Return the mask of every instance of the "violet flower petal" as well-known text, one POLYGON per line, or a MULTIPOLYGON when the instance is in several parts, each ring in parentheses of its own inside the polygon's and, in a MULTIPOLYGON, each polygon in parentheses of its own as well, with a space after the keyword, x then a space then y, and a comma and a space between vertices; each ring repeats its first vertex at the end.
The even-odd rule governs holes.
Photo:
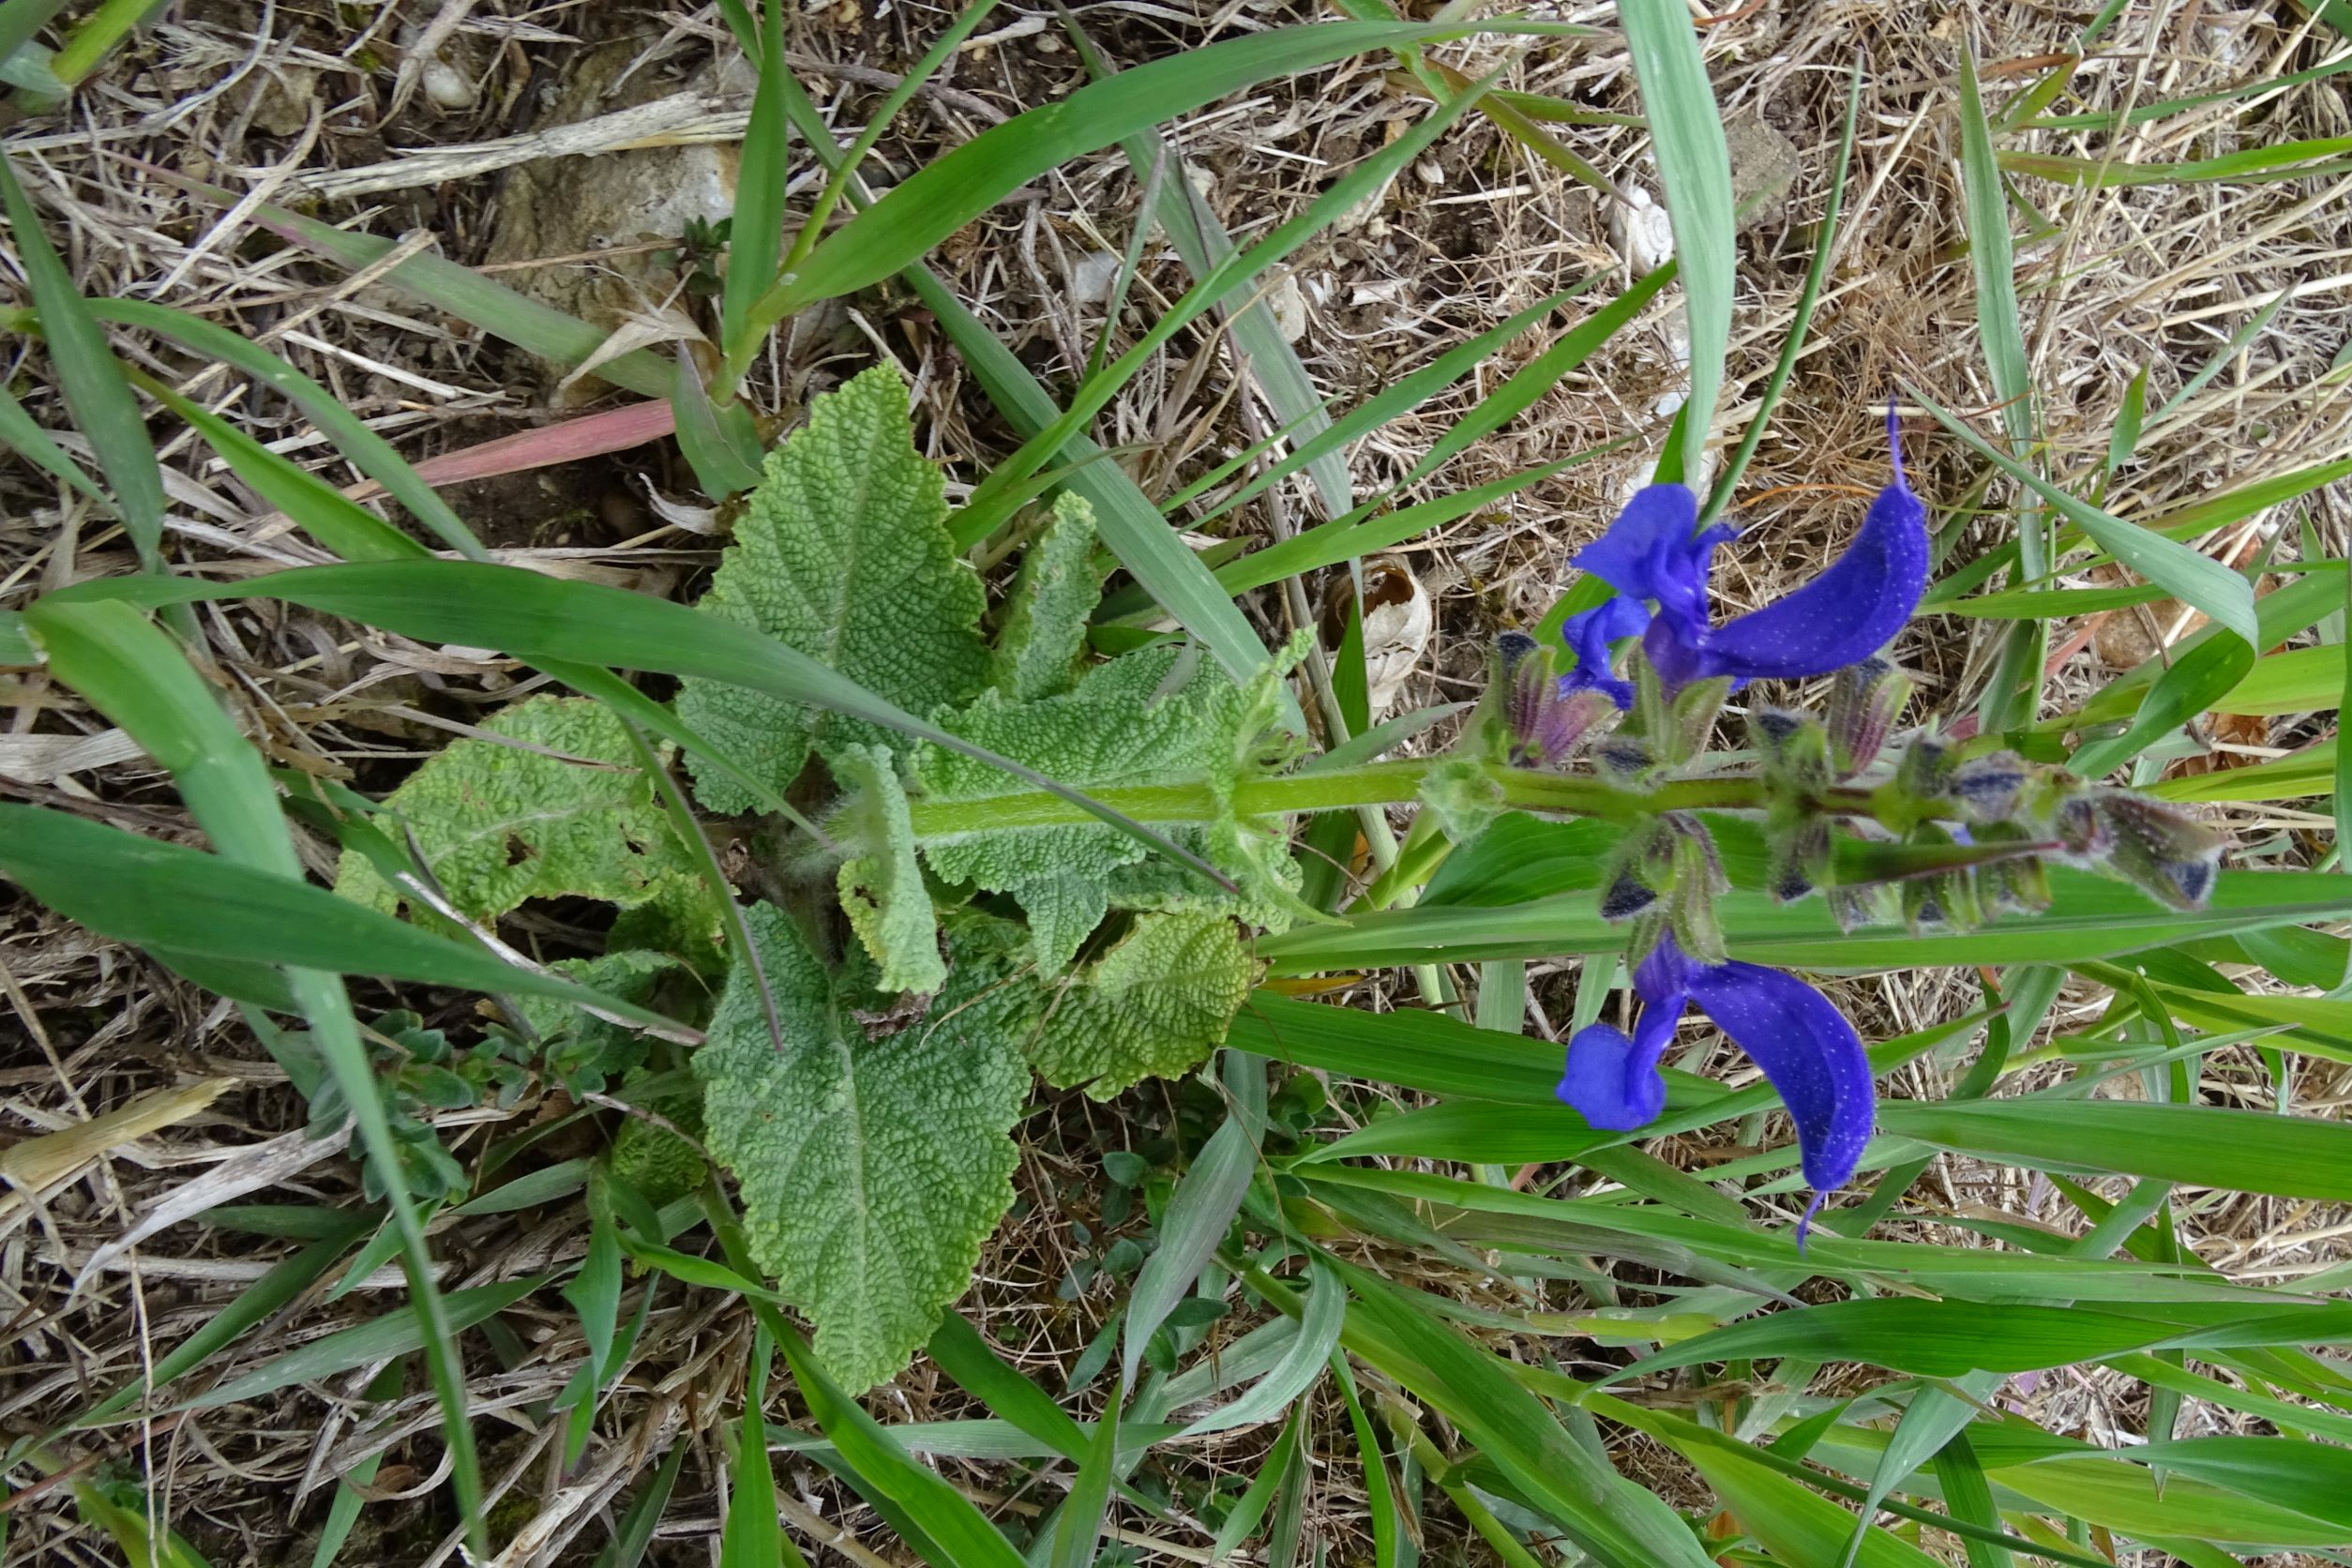
POLYGON ((1611 674, 1611 643, 1644 631, 1651 617, 1636 599, 1617 597, 1568 618, 1561 626, 1563 640, 1576 657, 1576 667, 1560 678, 1559 690, 1563 695, 1584 688, 1605 692, 1621 711, 1629 710, 1635 698, 1631 684, 1611 674))
POLYGON ((1664 599, 1681 593, 1680 580, 1686 572, 1688 549, 1696 522, 1698 501, 1694 491, 1679 484, 1657 484, 1636 491, 1601 538, 1582 548, 1573 559, 1573 565, 1602 579, 1629 599, 1664 599), (1661 578, 1677 580, 1662 585, 1661 578))
POLYGON ((1820 992, 1793 975, 1737 960, 1722 965, 1696 968, 1687 980, 1690 999, 1761 1067, 1790 1111, 1798 1135, 1803 1174, 1817 1194, 1799 1228, 1799 1241, 1824 1194, 1850 1179, 1874 1126, 1874 1091, 1869 1063, 1855 1029, 1820 992))
POLYGON ((1707 673, 1732 675, 1742 681, 1758 678, 1806 678, 1827 673, 1873 656, 1895 638, 1915 611, 1926 584, 1929 550, 1924 506, 1898 477, 1875 499, 1858 535, 1834 564, 1796 592, 1711 631, 1700 658, 1707 673))
POLYGON ((1569 1045, 1563 1074, 1555 1093, 1598 1130, 1633 1131, 1655 1120, 1665 1108, 1666 1088, 1657 1063, 1673 1038, 1685 999, 1674 996, 1670 1006, 1647 999, 1632 1037, 1611 1025, 1596 1023, 1576 1033, 1569 1045))

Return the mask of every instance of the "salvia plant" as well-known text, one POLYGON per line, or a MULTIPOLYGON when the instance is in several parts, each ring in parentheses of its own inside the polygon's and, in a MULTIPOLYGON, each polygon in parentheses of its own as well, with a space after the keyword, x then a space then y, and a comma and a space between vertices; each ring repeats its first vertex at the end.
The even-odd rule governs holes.
MULTIPOLYGON (((681 237, 682 298, 705 300, 717 353, 605 354, 602 336, 486 279, 293 211, 210 191, 291 245, 656 400, 730 542, 692 606, 499 565, 464 520, 325 388, 219 322, 143 299, 85 300, 1 158, 0 200, 32 308, 9 314, 53 365, 75 441, 60 443, 0 391, 0 438, 68 492, 118 519, 137 569, 0 609, 0 658, 115 725, 167 775, 207 850, 83 802, 0 803, 0 867, 36 897, 229 1003, 308 1104, 311 1131, 357 1148, 364 1211, 254 1201, 197 1216, 299 1242, 225 1311, 6 1459, 135 1560, 195 1560, 150 1486, 98 1428, 331 1389, 371 1446, 328 1514, 320 1563, 346 1539, 390 1444, 437 1440, 475 1560, 546 1560, 626 1484, 630 1492, 600 1562, 644 1560, 687 1455, 713 1455, 724 1568, 796 1561, 772 1448, 792 1446, 868 1503, 910 1553, 952 1568, 1085 1568, 1111 1507, 1293 1560, 1309 1487, 1353 1463, 1378 1568, 1410 1568, 1440 1499, 1496 1560, 1702 1567, 2042 1560, 2103 1568, 2118 1535, 2194 1565, 2352 1541, 2352 1384, 2342 1271, 2251 1285, 2206 1265, 2181 1217, 2217 1193, 2352 1201, 2352 1136, 2289 1112, 2300 1062, 2352 1060, 2339 875, 2221 868, 2230 846, 2198 802, 2297 799, 2330 788, 2326 746, 2210 779, 2164 779, 2161 746, 2217 701, 2289 712, 2341 702, 2342 651, 2268 652, 2343 610, 2343 564, 2314 535, 2274 592, 2182 543, 2344 475, 2328 462, 2128 521, 2103 508, 2140 434, 2146 374, 2090 486, 2060 484, 2035 440, 2008 277, 2006 176, 2099 182, 2106 161, 2011 164, 1962 54, 1960 143, 1998 447, 1915 389, 1905 394, 2027 499, 2012 537, 1936 578, 1891 410, 1885 476, 1848 543, 1797 589, 1726 614, 1714 564, 1763 546, 1715 521, 1792 370, 1833 249, 1844 155, 1783 361, 1724 477, 1704 494, 1675 480, 1708 443, 1731 324, 1736 228, 1728 159, 1687 7, 1629 3, 1621 14, 1677 255, 1500 377, 1406 483, 1536 404, 1672 284, 1690 346, 1689 406, 1656 475, 1564 565, 1568 595, 1541 624, 1494 636, 1468 712, 1430 708, 1374 723, 1363 682, 1362 605, 1319 649, 1302 612, 1269 639, 1246 596, 1353 565, 1599 455, 1394 506, 1357 494, 1345 445, 1414 410, 1569 304, 1553 297, 1346 409, 1327 408, 1273 322, 1250 301, 1305 240, 1377 198, 1449 128, 1475 112, 1550 168, 1594 173, 1536 95, 1488 96, 1425 53, 1470 30, 1364 1, 1353 21, 1268 26, 1102 79, 958 146, 875 195, 857 176, 895 110, 973 35, 986 0, 959 16, 848 149, 785 67, 783 13, 718 12, 760 66, 740 211, 681 237), (206 626, 237 626, 245 600, 496 651, 545 676, 384 793, 266 758, 243 729, 206 626), (1079 151, 1122 147, 1196 285, 1058 400, 924 263, 961 224, 1079 151), (1364 54, 1392 57, 1431 105, 1297 218, 1241 246, 1161 179, 1155 124, 1261 83, 1364 54), (746 376, 803 309, 897 278, 1025 441, 954 504, 892 368, 864 370, 789 419, 755 414, 746 376), (1152 354, 1213 310, 1284 429, 1168 498, 1153 497, 1087 430, 1152 354), (150 420, 181 420, 334 564, 235 576, 178 569, 150 420), (1016 1368, 988 1334, 975 1271, 1009 1213, 1068 1244, 1052 1308, 1100 1308, 1049 1390, 1016 1368), (2209 621, 2076 705, 2044 714, 2043 616, 2173 597, 2209 621), (296 406, 421 532, 387 522, 143 368, 217 360, 296 406), (556 1473, 515 1529, 492 1513, 466 1374, 490 1352, 555 1390, 500 1417, 533 1428, 556 1473), (2115 1443, 2041 1426, 2001 1404, 2006 1379, 2082 1364, 2133 1380, 2146 1415, 2115 1443), (1900 661, 1915 619, 1944 610, 1979 617, 1999 646, 1975 714, 1923 713, 1900 661), (1981 980, 1983 1006, 1868 1037, 1830 997, 1833 976, 1948 965, 1981 980), (2084 1222, 1896 1208, 1946 1153, 2034 1171, 2084 1222), (687 1433, 645 1346, 679 1291, 694 1291, 695 1366, 741 1368, 687 1433), (1254 554, 1194 550, 1170 523, 1204 527, 1292 479, 1325 518, 1254 554), (445 1289, 435 1239, 490 1214, 550 1214, 561 1239, 445 1289), (986 1416, 905 1422, 860 1397, 925 1358, 986 1416), (404 1309, 280 1344, 288 1316, 339 1301, 397 1256, 404 1309), (1207 1438, 1274 1432, 1240 1487, 1143 1463, 1207 1438), (1061 1185, 1024 1168, 1042 1097, 1089 1125, 1061 1185), (1002 1509, 924 1461, 979 1455, 1048 1479, 1002 1509), (2200 1104, 2212 1053, 2247 1048, 2276 1108, 2200 1104), (552 901, 591 934, 548 957, 509 918, 552 901), (361 1021, 345 975, 404 982, 416 1007, 361 1021), (1681 1028, 1694 1008, 1761 1073, 1761 1082, 1701 1074, 1714 1037, 1681 1028), (2103 1011, 2041 1034, 2070 975, 2103 987, 2103 1011), (1651 1485, 1615 1449, 1622 1432, 1672 1455, 1677 1480, 1651 1485), (1897 1069, 1952 1067, 1945 1097, 1877 1094, 1897 1069), (793 232, 782 205, 805 148, 822 177, 793 232), (1573 986, 1530 996, 1529 960, 1576 960, 1573 986), (408 1408, 404 1357, 421 1358, 442 1421, 408 1408), (2120 565, 2144 581, 2084 590, 2076 566, 2120 565), (1701 1174, 1667 1140, 1719 1126, 1701 1174), (2184 1436, 2188 1402, 2250 1429, 2184 1436), (1859 1362, 1885 1375, 1817 1388, 1823 1367, 1859 1362), (1574 1018, 1528 1038, 1527 1018, 1563 1002, 1574 1018)), ((0 26, 12 81, 62 95, 104 52, 26 41, 61 8, 26 0, 0 26)))

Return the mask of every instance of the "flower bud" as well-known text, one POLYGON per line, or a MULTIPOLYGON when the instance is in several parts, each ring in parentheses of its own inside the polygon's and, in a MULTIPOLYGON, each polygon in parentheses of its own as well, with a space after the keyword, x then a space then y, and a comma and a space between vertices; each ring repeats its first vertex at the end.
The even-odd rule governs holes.
POLYGON ((1489 772, 1474 763, 1457 759, 1439 764, 1425 776, 1419 795, 1425 807, 1434 813, 1439 825, 1455 844, 1467 844, 1480 835, 1504 808, 1501 786, 1489 772))
POLYGON ((1612 733, 1594 747, 1593 757, 1602 771, 1615 783, 1631 788, 1645 787, 1657 767, 1657 757, 1646 737, 1627 733, 1621 730, 1612 733))
POLYGON ((1832 913, 1842 930, 1848 933, 1862 927, 1892 924, 1902 916, 1899 895, 1894 885, 1886 882, 1863 884, 1830 887, 1824 891, 1832 913))
POLYGON ((1551 652, 1526 635, 1515 631, 1500 633, 1496 641, 1502 754, 1513 766, 1554 766, 1570 757, 1595 725, 1617 712, 1606 693, 1589 686, 1576 686, 1555 675, 1551 652))
POLYGON ((1749 716, 1750 742, 1763 759, 1765 777, 1791 792, 1808 795, 1827 786, 1829 779, 1828 741, 1820 722, 1811 715, 1772 709, 1756 709, 1749 716))
POLYGON ((2004 822, 2013 815, 2029 778, 2028 769, 2013 753, 2004 751, 1968 759, 1951 771, 1945 794, 1970 822, 1986 823, 2004 822))
MULTIPOLYGON (((2038 914, 2049 906, 2051 896, 2046 868, 2038 853, 2019 853, 2010 858, 1983 863, 1974 869, 1978 900, 1986 910, 2038 914)), ((1982 845, 2035 843, 2033 835, 2021 825, 2000 822, 1980 827, 1973 837, 1982 845)))
POLYGON ((2224 835, 2178 807, 2124 791, 2100 791, 2091 798, 2092 809, 2109 839, 2105 868, 2175 909, 2201 908, 2210 896, 2228 840, 2224 835))
POLYGON ((2091 794, 2077 788, 2058 796, 2048 807, 2054 835, 2067 856, 2088 865, 2103 866, 2113 845, 2113 834, 2102 817, 2091 794))
POLYGON ((1951 745, 1940 736, 1922 732, 1911 740, 1897 765, 1896 779, 1903 791, 1918 802, 1934 802, 1943 798, 1956 763, 1951 745))
POLYGON ((1832 685, 1828 710, 1828 733, 1832 758, 1841 781, 1862 772, 1876 761, 1907 701, 1913 685, 1910 676, 1888 660, 1875 656, 1840 669, 1832 685))
POLYGON ((1630 832, 1615 852, 1612 873, 1606 879, 1599 912, 1609 920, 1636 919, 1636 937, 1646 932, 1652 946, 1658 935, 1670 930, 1687 952, 1711 963, 1723 961, 1723 942, 1713 913, 1714 897, 1729 885, 1711 837, 1697 820, 1684 813, 1668 812, 1630 832))
POLYGON ((1690 683, 1673 699, 1670 709, 1670 720, 1674 747, 1673 760, 1679 764, 1704 753, 1732 684, 1731 676, 1720 676, 1690 683))
MULTIPOLYGON (((1930 927, 1941 927, 1960 931, 1972 930, 1983 923, 1983 906, 1971 869, 1957 869, 1913 877, 1901 885, 1903 913, 1916 935, 1930 927)), ((1908 843, 1946 845, 1965 841, 1937 825, 1925 824, 1914 831, 1908 843)))
POLYGON ((1820 816, 1806 814, 1767 830, 1770 854, 1769 891, 1776 902, 1792 902, 1802 898, 1830 875, 1832 850, 1829 822, 1820 816))

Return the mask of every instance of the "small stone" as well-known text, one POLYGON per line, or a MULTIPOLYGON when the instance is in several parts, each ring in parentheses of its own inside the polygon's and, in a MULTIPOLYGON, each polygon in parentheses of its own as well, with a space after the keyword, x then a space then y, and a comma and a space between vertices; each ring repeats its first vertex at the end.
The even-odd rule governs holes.
POLYGON ((1280 334, 1287 342, 1296 343, 1304 336, 1308 324, 1307 308, 1296 276, 1286 274, 1267 292, 1266 304, 1280 334))
POLYGON ((1070 282, 1072 297, 1081 304, 1102 304, 1109 299, 1121 264, 1121 257, 1108 251, 1095 251, 1079 258, 1072 269, 1070 282))
POLYGON ((473 107, 477 97, 474 84, 467 75, 444 59, 436 57, 424 66, 419 76, 419 84, 425 96, 436 105, 445 110, 458 111, 473 107))

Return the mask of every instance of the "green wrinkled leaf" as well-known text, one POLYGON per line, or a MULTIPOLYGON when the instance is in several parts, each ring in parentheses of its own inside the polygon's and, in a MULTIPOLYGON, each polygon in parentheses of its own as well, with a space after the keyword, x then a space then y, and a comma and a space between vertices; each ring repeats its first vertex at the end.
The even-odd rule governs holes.
POLYGON ((1061 973, 1108 911, 1108 892, 1100 879, 1070 875, 1047 877, 1021 883, 1015 894, 1028 920, 1032 955, 1039 973, 1050 977, 1061 973))
POLYGON ((1057 501, 1048 528, 1029 547, 1005 610, 990 665, 990 683, 1004 696, 1021 702, 1060 695, 1075 685, 1091 617, 1101 598, 1102 578, 1094 564, 1095 532, 1092 508, 1082 497, 1067 492, 1057 501))
POLYGON ((1143 914, 1120 944, 1052 990, 1040 1030, 1029 1044, 1030 1063, 1055 1088, 1083 1087, 1095 1099, 1106 1099, 1146 1077, 1173 1078, 1192 1069, 1225 1039, 1227 1028, 1250 990, 1255 970, 1231 920, 1214 914, 1143 914))
POLYGON ((936 1328, 942 1310, 966 1289, 981 1245, 1011 1203, 1016 1150, 1009 1136, 1029 1087, 1018 1042, 987 1027, 994 1015, 951 988, 923 1019, 897 1033, 873 1038, 782 911, 763 904, 746 912, 759 963, 736 965, 693 1066, 705 1088, 706 1143, 738 1179, 752 1256, 786 1299, 816 1323, 816 1352, 844 1385, 863 1390, 896 1375, 936 1328), (779 1033, 772 1035, 760 988, 773 1000, 779 1033))
MULTIPOLYGON (((976 631, 984 603, 980 579, 952 551, 941 473, 915 451, 904 384, 887 367, 871 369, 810 405, 808 423, 770 458, 700 609, 769 635, 900 707, 918 714, 968 701, 982 688, 988 656, 976 631)), ((689 676, 681 686, 680 716, 780 792, 797 776, 812 746, 830 759, 848 744, 883 742, 885 733, 866 721, 822 713, 734 686, 689 676)), ((705 804, 724 813, 748 810, 758 803, 731 780, 696 762, 698 792, 705 804)))
POLYGON ((868 853, 845 860, 837 876, 841 905, 860 941, 880 967, 882 990, 936 993, 946 979, 946 968, 940 953, 936 917, 916 854, 907 799, 891 753, 882 747, 859 745, 844 747, 835 763, 842 783, 855 792, 849 812, 858 822, 861 841, 872 847, 868 853))
MULTIPOLYGON (((693 878, 692 865, 637 761, 623 725, 605 706, 588 699, 548 697, 533 698, 500 714, 482 728, 519 745, 461 737, 423 765, 384 801, 385 813, 406 830, 435 881, 459 911, 476 920, 490 920, 535 897, 586 897, 630 908, 659 897, 666 880, 693 878)), ((370 907, 396 913, 406 897, 362 852, 346 850, 338 872, 337 891, 370 907)))
MULTIPOLYGON (((1092 823, 1004 826, 987 805, 1011 795, 1007 775, 932 746, 918 750, 913 772, 923 807, 915 812, 924 858, 943 880, 1012 894, 1031 914, 1041 968, 1058 969, 1106 909, 1223 909, 1264 927, 1287 927, 1297 871, 1281 836, 1258 832, 1229 816, 1220 823, 1170 826, 1171 837, 1232 878, 1243 891, 1238 900, 1186 867, 1149 858, 1133 840, 1092 823), (950 806, 973 826, 942 832, 926 825, 932 808, 950 806), (1071 880, 1094 883, 1097 896, 1073 892, 1071 880)), ((1013 702, 993 690, 939 722, 949 731, 1084 791, 1201 783, 1227 792, 1240 776, 1244 747, 1271 720, 1262 683, 1238 687, 1217 668, 1171 645, 1138 650, 1093 669, 1067 694, 1028 702, 1013 702)))

